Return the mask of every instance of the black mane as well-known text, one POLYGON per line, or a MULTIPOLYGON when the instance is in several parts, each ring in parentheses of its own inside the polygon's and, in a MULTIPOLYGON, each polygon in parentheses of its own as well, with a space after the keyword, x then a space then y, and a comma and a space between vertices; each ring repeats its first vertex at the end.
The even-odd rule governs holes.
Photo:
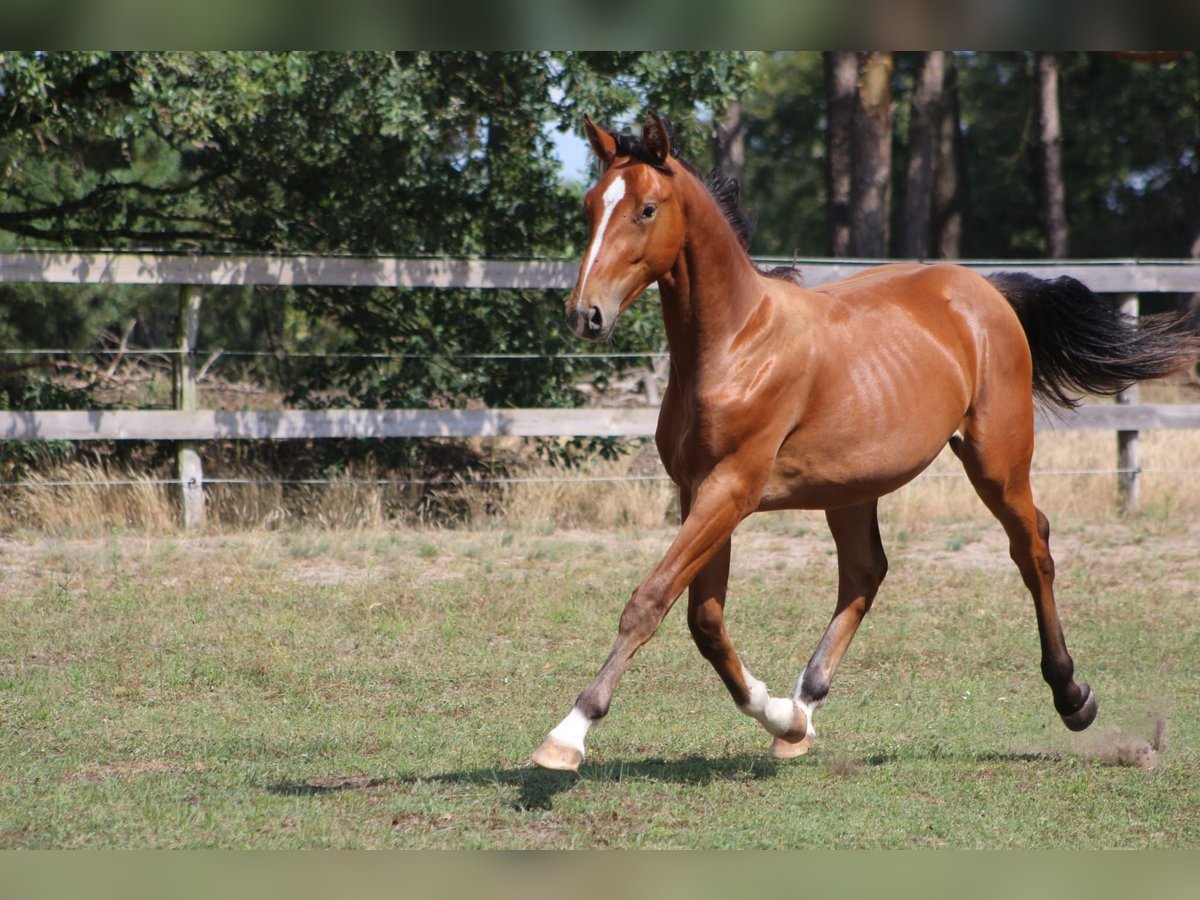
MULTIPOLYGON (((681 166, 702 182, 721 210, 726 220, 733 230, 741 247, 748 253, 753 226, 753 218, 742 206, 740 181, 715 168, 705 176, 692 164, 681 157, 674 130, 665 119, 670 142, 670 156, 681 166)), ((638 134, 616 134, 616 155, 632 157, 657 169, 663 170, 638 134)), ((795 266, 780 266, 761 272, 769 277, 801 283, 800 272, 795 266)))

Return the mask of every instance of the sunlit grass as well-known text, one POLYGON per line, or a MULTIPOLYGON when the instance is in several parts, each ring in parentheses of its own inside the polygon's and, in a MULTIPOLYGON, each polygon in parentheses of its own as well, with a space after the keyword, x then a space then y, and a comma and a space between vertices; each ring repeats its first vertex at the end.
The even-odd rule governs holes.
MULTIPOLYGON (((1062 729, 1039 674, 1032 610, 994 524, 884 523, 893 568, 817 719, 818 743, 809 756, 785 765, 766 760, 767 735, 735 710, 719 681, 691 644, 679 609, 636 659, 578 777, 536 771, 525 761, 608 653, 621 605, 671 539, 670 529, 537 533, 508 529, 262 532, 194 537, 111 533, 89 540, 6 539, 0 580, 0 847, 404 847, 1195 846, 1200 836, 1200 698, 1193 683, 1200 628, 1193 613, 1199 573, 1194 520, 1163 529, 1151 522, 1089 524, 1068 518, 1056 531, 1060 607, 1080 675, 1096 689, 1102 711, 1089 743, 1062 729), (1153 770, 1115 764, 1120 743, 1153 739, 1164 721, 1166 743, 1153 770)), ((821 520, 796 517, 749 531, 736 541, 728 622, 747 663, 778 693, 785 691, 812 650, 832 608, 836 564, 821 520)))

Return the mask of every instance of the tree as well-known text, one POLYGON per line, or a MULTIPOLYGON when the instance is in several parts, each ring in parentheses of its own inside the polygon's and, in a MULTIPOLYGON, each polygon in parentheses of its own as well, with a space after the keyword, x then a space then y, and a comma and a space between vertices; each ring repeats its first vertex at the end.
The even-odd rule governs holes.
POLYGON ((826 174, 829 208, 830 254, 836 257, 850 256, 852 248, 852 175, 854 167, 854 117, 859 78, 859 65, 856 53, 844 51, 826 51, 825 57, 826 135, 826 174))
MULTIPOLYGON (((1067 52, 1057 54, 1064 200, 1072 254, 1088 257, 1187 257, 1200 227, 1200 153, 1196 142, 1200 70, 1194 55, 1160 54, 1134 60, 1126 54, 1067 52)), ((1024 258, 1047 256, 1050 251, 1044 224, 1040 129, 1035 71, 1026 52, 970 52, 947 54, 933 174, 930 253, 939 257, 1024 258)), ((837 54, 778 53, 765 56, 755 88, 742 102, 747 137, 745 201, 760 221, 753 246, 760 254, 808 256, 847 252, 838 241, 848 239, 849 203, 839 198, 837 172, 847 173, 845 129, 838 126, 837 102, 830 70, 837 54)), ((915 55, 900 54, 894 85, 895 132, 906 134, 913 92, 906 90, 915 55)), ((907 173, 907 141, 893 138, 896 166, 907 173)), ((846 76, 840 96, 852 96, 857 75, 846 76)), ((898 236, 903 232, 903 214, 893 216, 898 236)))
POLYGON ((894 62, 891 52, 872 51, 861 55, 859 61, 859 83, 853 118, 853 164, 851 194, 851 252, 853 256, 882 258, 888 255, 890 213, 892 143, 891 106, 892 101, 891 80, 894 62))
POLYGON ((961 124, 957 71, 957 65, 953 54, 947 52, 943 68, 943 81, 934 142, 934 150, 932 211, 933 247, 936 257, 956 259, 966 256, 965 225, 968 213, 968 185, 965 141, 961 124))
POLYGON ((746 151, 742 197, 754 220, 750 247, 754 253, 777 256, 819 256, 827 254, 827 214, 825 177, 821 167, 824 155, 822 56, 819 52, 781 52, 764 55, 756 62, 754 88, 742 100, 742 114, 746 151))
MULTIPOLYGON (((1057 53, 1062 134, 1062 166, 1071 255, 1082 257, 1133 257, 1156 258, 1186 255, 1190 236, 1189 186, 1197 173, 1195 99, 1199 87, 1197 69, 1186 57, 1136 65, 1106 53, 1057 53)), ((986 53, 957 55, 960 102, 970 183, 972 255, 994 258, 1047 256, 1050 252, 1044 225, 1040 132, 1035 74, 1026 53, 986 53)))
POLYGON ((1058 72, 1057 55, 1053 52, 1042 51, 1034 54, 1038 103, 1039 139, 1042 179, 1044 226, 1048 255, 1055 259, 1068 256, 1069 237, 1062 161, 1062 132, 1059 107, 1058 72))
POLYGON ((742 183, 745 178, 745 124, 743 120, 741 99, 736 99, 728 104, 714 130, 713 149, 713 167, 720 170, 726 175, 742 183))
MULTIPOLYGON (((938 137, 943 118, 946 58, 945 51, 922 52, 915 87, 912 93, 907 145, 907 160, 900 248, 900 256, 912 258, 923 258, 929 255, 929 247, 935 162, 939 162, 938 137)), ((953 165, 953 157, 947 161, 953 165)))
MULTIPOLYGON (((721 109, 747 87, 753 56, 742 53, 579 53, 450 51, 387 53, 7 53, 0 56, 0 155, 8 176, 0 185, 0 229, 23 245, 415 255, 564 256, 577 252, 584 235, 578 189, 560 183, 549 128, 576 128, 584 110, 608 122, 641 116, 648 104, 679 118, 681 138, 694 155, 706 149, 707 130, 691 115, 698 106, 721 109)), ((432 355, 434 360, 293 362, 280 373, 294 402, 328 402, 331 390, 364 404, 411 405, 466 402, 546 404, 577 402, 571 384, 575 364, 565 360, 462 363, 453 353, 512 351, 549 354, 565 347, 561 330, 551 326, 559 303, 535 294, 345 290, 259 292, 285 308, 293 349, 352 353, 389 351, 432 355)), ((648 339, 646 329, 626 329, 630 343, 648 339)))

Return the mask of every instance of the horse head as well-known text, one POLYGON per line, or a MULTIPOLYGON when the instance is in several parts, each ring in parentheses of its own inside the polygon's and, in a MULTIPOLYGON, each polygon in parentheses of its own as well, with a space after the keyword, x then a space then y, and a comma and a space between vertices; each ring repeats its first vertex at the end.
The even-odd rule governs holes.
POLYGON ((585 116, 585 128, 590 145, 605 169, 599 181, 584 197, 590 237, 578 280, 566 304, 567 323, 577 336, 593 340, 608 339, 620 314, 647 288, 672 268, 685 242, 684 212, 676 176, 679 164, 672 153, 670 126, 653 111, 647 118, 640 138, 606 132, 585 116))

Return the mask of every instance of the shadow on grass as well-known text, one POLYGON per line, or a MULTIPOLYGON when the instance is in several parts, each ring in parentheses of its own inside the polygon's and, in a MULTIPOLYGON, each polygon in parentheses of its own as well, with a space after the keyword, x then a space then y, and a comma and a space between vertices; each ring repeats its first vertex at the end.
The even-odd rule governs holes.
POLYGON ((743 755, 718 759, 689 757, 673 760, 655 759, 585 763, 579 773, 549 771, 530 765, 512 768, 480 768, 427 776, 413 776, 396 778, 336 777, 280 782, 266 787, 270 793, 286 796, 317 796, 346 791, 409 787, 417 784, 506 785, 518 788, 518 796, 509 806, 518 811, 552 809, 554 798, 582 781, 619 782, 630 780, 654 781, 685 785, 703 785, 721 781, 769 779, 778 775, 778 763, 761 756, 743 755))
MULTIPOLYGON (((774 778, 794 763, 779 763, 765 756, 741 755, 717 759, 694 756, 671 760, 656 758, 632 761, 618 760, 584 764, 579 773, 549 771, 530 765, 508 768, 478 768, 432 775, 397 777, 337 776, 281 782, 267 786, 269 793, 285 796, 321 796, 345 791, 396 790, 423 784, 436 784, 516 787, 519 793, 509 806, 516 811, 552 810, 555 797, 586 781, 615 783, 634 780, 698 786, 725 781, 747 781, 774 778)), ((889 766, 922 760, 942 760, 946 762, 1003 763, 1061 762, 1072 757, 1060 753, 988 751, 967 754, 941 751, 935 748, 930 752, 876 752, 857 757, 816 754, 808 759, 832 776, 851 776, 865 768, 889 766)))

